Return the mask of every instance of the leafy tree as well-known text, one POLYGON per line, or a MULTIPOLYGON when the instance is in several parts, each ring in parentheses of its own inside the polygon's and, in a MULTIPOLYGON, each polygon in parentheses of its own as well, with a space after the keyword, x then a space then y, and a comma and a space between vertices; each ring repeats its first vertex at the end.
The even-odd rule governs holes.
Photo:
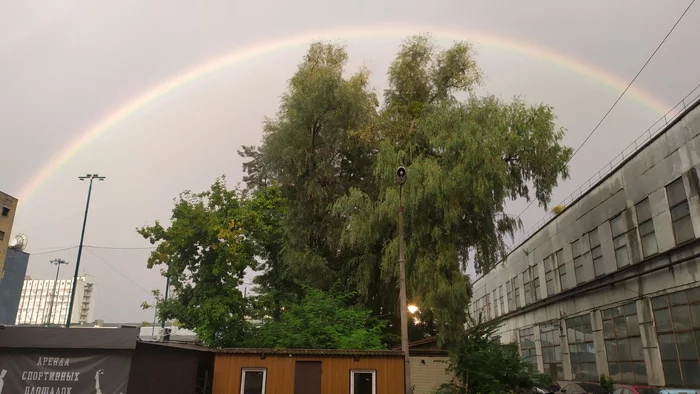
POLYGON ((348 307, 347 303, 349 296, 335 293, 327 293, 317 289, 309 288, 300 303, 291 305, 282 313, 279 321, 271 321, 263 322, 259 328, 253 331, 243 345, 249 347, 282 348, 337 349, 380 349, 384 347, 382 341, 382 333, 385 323, 372 317, 368 309, 360 307, 348 307))
POLYGON ((246 269, 259 269, 258 256, 266 256, 263 247, 258 241, 260 234, 273 235, 265 222, 267 213, 263 208, 274 211, 273 207, 277 202, 273 189, 251 195, 238 189, 227 190, 224 177, 216 180, 209 190, 201 193, 183 192, 175 202, 170 227, 165 228, 157 220, 154 225, 136 229, 142 236, 157 246, 148 259, 148 268, 163 264, 162 274, 170 279, 170 284, 173 288, 172 296, 167 300, 161 300, 155 292, 159 319, 176 319, 181 326, 195 331, 203 343, 212 346, 230 346, 244 338, 247 328, 244 318, 247 312, 247 303, 239 289, 246 269))
POLYGON ((458 381, 442 386, 439 393, 448 394, 496 394, 514 392, 524 389, 529 389, 534 386, 549 387, 552 382, 550 375, 528 373, 527 364, 520 356, 517 344, 501 344, 500 339, 496 335, 499 323, 495 321, 484 322, 480 321, 473 321, 471 326, 454 342, 450 344, 450 370, 455 376, 458 381))
POLYGON ((282 225, 284 242, 274 269, 280 271, 260 280, 262 286, 288 287, 291 283, 329 290, 336 279, 351 276, 343 262, 349 258, 341 253, 339 244, 342 220, 330 214, 333 203, 353 187, 364 188, 371 180, 372 147, 367 136, 371 134, 376 114, 377 98, 368 85, 369 72, 363 69, 348 78, 343 76, 347 55, 343 47, 331 44, 313 43, 295 75, 290 79, 288 91, 283 95, 279 112, 274 118, 265 120, 263 142, 261 147, 245 147, 238 153, 251 160, 244 165, 248 187, 261 188, 273 181, 277 184, 287 202, 282 225))
MULTIPOLYGON (((505 236, 511 236, 520 225, 519 220, 503 212, 507 201, 518 198, 531 199, 531 190, 539 203, 545 207, 559 178, 568 176, 567 162, 572 150, 561 145, 564 130, 555 128, 552 108, 544 105, 528 105, 520 99, 504 102, 492 96, 478 97, 471 93, 480 79, 469 44, 458 43, 448 50, 437 50, 424 35, 407 39, 389 70, 389 88, 385 93, 385 105, 380 116, 383 138, 372 164, 375 190, 369 192, 353 187, 347 195, 335 200, 334 213, 345 220, 342 233, 343 246, 364 254, 363 266, 352 271, 393 285, 388 290, 394 292, 398 284, 398 242, 396 224, 400 190, 393 176, 397 165, 407 166, 409 179, 402 191, 405 208, 406 263, 409 298, 421 304, 442 340, 461 333, 466 319, 465 308, 471 298, 469 279, 464 272, 468 263, 474 262, 477 272, 484 272, 505 256, 505 236), (462 102, 456 98, 461 95, 467 96, 462 102)), ((360 293, 368 293, 373 280, 359 280, 360 293)))

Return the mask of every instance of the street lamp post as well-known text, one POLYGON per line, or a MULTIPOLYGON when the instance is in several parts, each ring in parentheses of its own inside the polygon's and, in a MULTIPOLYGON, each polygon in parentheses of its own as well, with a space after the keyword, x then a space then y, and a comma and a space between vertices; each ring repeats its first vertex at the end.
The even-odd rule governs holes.
POLYGON ((87 199, 79 247, 71 290, 71 296, 70 296, 66 328, 70 327, 76 290, 81 256, 82 252, 84 237, 90 201, 92 185, 94 180, 104 181, 105 177, 97 174, 89 174, 77 178, 82 181, 89 179, 89 186, 87 199))
POLYGON ((396 177, 399 187, 399 193, 398 227, 399 247, 400 289, 400 310, 401 332, 401 346, 404 356, 405 394, 412 394, 412 390, 410 374, 410 361, 408 341, 408 317, 407 315, 408 311, 406 287, 404 237, 404 211, 402 199, 402 188, 407 179, 407 173, 405 167, 401 166, 397 168, 396 177))
POLYGON ((60 267, 63 264, 67 265, 69 263, 61 259, 55 259, 50 261, 50 263, 55 264, 57 267, 56 275, 51 297, 49 310, 48 313, 48 318, 46 322, 47 326, 51 324, 53 319, 52 318, 54 302, 56 294, 57 283, 59 275, 60 267))

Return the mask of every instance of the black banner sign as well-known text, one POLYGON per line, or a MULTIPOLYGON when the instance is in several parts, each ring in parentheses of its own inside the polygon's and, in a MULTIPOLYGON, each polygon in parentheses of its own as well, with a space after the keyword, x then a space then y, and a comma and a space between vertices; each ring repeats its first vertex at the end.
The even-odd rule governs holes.
POLYGON ((0 394, 126 394, 131 359, 129 355, 119 354, 108 354, 90 355, 48 350, 42 353, 31 354, 21 353, 0 354, 0 394))

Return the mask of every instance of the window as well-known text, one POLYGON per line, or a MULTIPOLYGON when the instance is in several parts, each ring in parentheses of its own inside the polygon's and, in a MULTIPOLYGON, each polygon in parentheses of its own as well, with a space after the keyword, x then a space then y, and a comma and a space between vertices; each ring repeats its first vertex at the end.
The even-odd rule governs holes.
POLYGON ((350 383, 351 389, 351 394, 376 394, 376 370, 351 370, 351 379, 350 383))
POLYGON ((498 317, 499 315, 498 304, 497 291, 495 288, 493 292, 492 291, 493 309, 493 314, 494 318, 498 317))
POLYGON ((527 270, 523 272, 522 277, 523 275, 523 284, 525 300, 525 305, 532 303, 532 291, 530 275, 530 268, 529 266, 527 270))
POLYGON ((518 308, 522 307, 521 306, 520 291, 519 292, 520 289, 517 282, 517 278, 516 276, 513 280, 514 288, 515 307, 518 308))
POLYGON ((538 266, 537 265, 530 267, 530 268, 533 286, 534 301, 537 301, 541 299, 541 289, 538 266))
POLYGON ((504 296, 503 292, 503 288, 502 284, 499 288, 499 297, 500 311, 501 315, 505 315, 504 296))
POLYGON ((590 316, 590 314, 585 315, 572 318, 566 320, 568 343, 573 376, 573 380, 578 381, 598 381, 597 367, 595 357, 595 351, 590 316))
POLYGON ((650 206, 649 199, 647 198, 636 205, 636 210, 639 235, 641 240, 643 256, 647 257, 658 253, 658 248, 654 228, 650 206))
POLYGON ((666 383, 670 386, 689 386, 696 387, 700 385, 700 368, 697 343, 700 343, 700 287, 653 298, 652 303, 659 346, 666 383))
POLYGON ((554 380, 560 380, 564 378, 560 343, 560 330, 557 322, 553 322, 545 325, 540 325, 540 336, 544 368, 544 373, 551 375, 554 380))
POLYGON ((10 208, 5 206, 3 206, 2 209, 2 216, 5 217, 9 216, 10 210, 10 208))
POLYGON ((554 272, 554 255, 551 255, 544 260, 545 273, 546 287, 546 295, 551 296, 555 293, 554 272))
POLYGON ((561 249, 555 253, 557 267, 558 271, 560 287, 562 291, 568 288, 566 280, 566 267, 563 253, 563 249, 561 249))
POLYGON ((574 265, 574 272, 576 280, 577 285, 585 282, 584 274, 583 269, 583 260, 581 256, 581 252, 580 239, 572 242, 572 250, 574 265))
POLYGON ((491 308, 489 296, 487 293, 484 297, 483 312, 483 316, 485 320, 489 320, 491 319, 490 314, 490 308, 491 308))
POLYGON ((613 240, 613 245, 615 252, 616 263, 618 268, 621 268, 630 264, 629 254, 627 248, 627 234, 628 226, 626 218, 624 214, 621 214, 610 221, 611 229, 613 240))
POLYGON ((506 284, 507 302, 509 311, 514 311, 515 309, 515 305, 513 295, 513 289, 511 283, 511 281, 507 281, 506 284))
POLYGON ((528 369, 531 373, 536 372, 537 368, 537 362, 536 349, 534 337, 534 328, 530 327, 532 328, 522 329, 519 332, 520 342, 521 356, 523 357, 524 361, 528 363, 528 369))
POLYGON ((601 245, 598 229, 597 228, 588 233, 591 252, 593 263, 593 267, 595 278, 605 274, 605 268, 603 262, 602 250, 601 245))
POLYGON ((5 233, 2 231, 0 231, 0 241, 4 240, 5 233))
POLYGON ((691 220, 689 206, 684 187, 682 178, 679 178, 666 187, 667 194, 676 244, 681 244, 695 237, 691 220))
POLYGON ((243 368, 241 378, 241 394, 265 394, 266 378, 266 369, 262 368, 243 368))
POLYGON ((640 333, 636 304, 632 302, 623 306, 607 309, 602 311, 604 337, 610 376, 617 383, 630 383, 647 384, 647 376, 640 333))

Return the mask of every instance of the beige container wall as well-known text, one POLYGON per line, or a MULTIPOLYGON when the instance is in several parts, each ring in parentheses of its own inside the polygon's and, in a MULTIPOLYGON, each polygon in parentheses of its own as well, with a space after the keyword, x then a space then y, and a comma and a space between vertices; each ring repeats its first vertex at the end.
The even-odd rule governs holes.
POLYGON ((410 359, 411 379, 414 390, 414 394, 431 394, 444 383, 448 383, 452 381, 453 375, 447 371, 449 359, 448 357, 420 356, 412 356, 410 359))

